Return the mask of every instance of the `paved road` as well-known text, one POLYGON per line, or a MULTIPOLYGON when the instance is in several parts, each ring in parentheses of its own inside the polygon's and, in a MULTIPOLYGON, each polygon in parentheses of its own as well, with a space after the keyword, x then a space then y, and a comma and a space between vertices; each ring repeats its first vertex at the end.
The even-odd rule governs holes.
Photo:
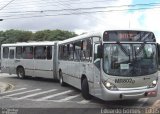
MULTIPOLYGON (((40 114, 40 112, 43 113, 50 113, 52 112, 63 113, 63 114, 67 112, 69 113, 73 113, 73 111, 80 113, 89 113, 93 112, 100 113, 105 113, 109 110, 104 110, 107 109, 114 108, 119 109, 134 108, 140 108, 152 107, 156 108, 153 112, 157 112, 157 107, 160 107, 160 94, 155 98, 149 98, 151 99, 145 98, 140 99, 137 101, 114 101, 106 102, 96 98, 94 98, 91 100, 86 100, 81 96, 81 92, 75 88, 71 87, 72 86, 61 87, 58 82, 56 82, 52 80, 40 78, 28 78, 24 80, 19 79, 15 76, 17 75, 0 74, 0 81, 10 83, 14 85, 14 89, 0 94, 0 107, 3 107, 2 112, 12 111, 14 112, 18 111, 19 113, 28 114, 29 112, 35 114, 35 113, 40 114), (62 108, 61 110, 59 109, 62 108)), ((160 87, 160 82, 159 85, 160 87)))

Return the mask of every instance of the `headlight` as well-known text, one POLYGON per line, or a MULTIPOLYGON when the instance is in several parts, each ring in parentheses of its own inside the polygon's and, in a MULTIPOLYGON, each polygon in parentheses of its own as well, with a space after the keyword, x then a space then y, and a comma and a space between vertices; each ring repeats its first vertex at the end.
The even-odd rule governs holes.
POLYGON ((151 83, 155 85, 157 84, 157 80, 155 80, 151 83))
POLYGON ((112 91, 117 90, 118 90, 116 86, 113 84, 107 81, 105 82, 104 83, 105 87, 110 90, 114 90, 112 91))
POLYGON ((153 88, 157 85, 157 81, 159 80, 154 80, 151 85, 148 86, 148 88, 153 88))

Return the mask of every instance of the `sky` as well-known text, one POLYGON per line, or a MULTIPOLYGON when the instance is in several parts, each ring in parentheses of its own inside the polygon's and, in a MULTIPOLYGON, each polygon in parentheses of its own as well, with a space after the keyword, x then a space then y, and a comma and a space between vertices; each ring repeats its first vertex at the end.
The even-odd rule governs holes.
POLYGON ((131 29, 148 30, 154 32, 158 42, 160 43, 160 4, 160 0, 0 0, 0 19, 5 19, 2 21, 0 21, 0 31, 3 30, 15 29, 22 30, 28 30, 33 32, 46 29, 54 30, 55 29, 59 29, 73 31, 79 34, 86 32, 113 29, 131 29))

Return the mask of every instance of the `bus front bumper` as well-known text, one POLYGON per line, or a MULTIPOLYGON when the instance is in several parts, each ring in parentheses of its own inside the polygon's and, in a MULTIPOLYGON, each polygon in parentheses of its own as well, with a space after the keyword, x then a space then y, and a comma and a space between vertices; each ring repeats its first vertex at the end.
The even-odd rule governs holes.
POLYGON ((144 98, 151 97, 156 97, 157 95, 158 88, 157 86, 153 88, 145 89, 130 90, 122 91, 114 91, 108 90, 102 83, 103 88, 102 86, 102 99, 104 100, 108 100, 106 101, 111 100, 119 100, 134 99, 144 98))

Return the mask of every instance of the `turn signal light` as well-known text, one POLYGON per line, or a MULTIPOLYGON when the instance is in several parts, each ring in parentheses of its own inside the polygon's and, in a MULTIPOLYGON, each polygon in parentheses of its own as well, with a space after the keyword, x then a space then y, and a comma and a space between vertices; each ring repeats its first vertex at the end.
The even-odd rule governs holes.
POLYGON ((148 91, 150 92, 146 92, 146 96, 150 96, 150 97, 158 95, 157 94, 157 92, 155 91, 148 91))

